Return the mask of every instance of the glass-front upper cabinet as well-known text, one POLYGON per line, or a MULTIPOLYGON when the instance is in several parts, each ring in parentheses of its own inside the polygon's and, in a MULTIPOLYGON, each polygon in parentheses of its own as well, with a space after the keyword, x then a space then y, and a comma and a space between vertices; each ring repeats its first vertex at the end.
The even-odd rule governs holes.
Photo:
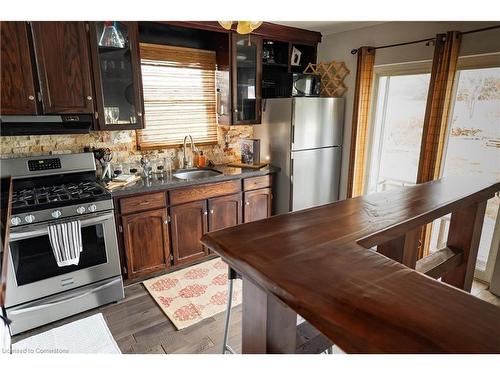
POLYGON ((90 27, 94 77, 97 99, 97 111, 96 116, 99 129, 116 130, 143 128, 143 115, 141 93, 140 62, 138 56, 138 32, 137 23, 131 22, 103 21, 105 22, 91 22, 90 27))
POLYGON ((232 64, 233 70, 232 74, 233 88, 233 96, 232 100, 233 114, 233 124, 259 124, 261 121, 261 94, 262 72, 262 39, 252 34, 244 35, 233 33, 232 36, 233 45, 232 52, 232 64))

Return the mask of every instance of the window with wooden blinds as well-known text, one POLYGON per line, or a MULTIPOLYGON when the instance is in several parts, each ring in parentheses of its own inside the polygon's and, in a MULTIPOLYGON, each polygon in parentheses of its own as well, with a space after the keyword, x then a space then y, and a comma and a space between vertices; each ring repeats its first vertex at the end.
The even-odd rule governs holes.
POLYGON ((216 56, 214 51, 141 43, 140 48, 144 103, 145 121, 145 128, 137 132, 137 141, 139 149, 181 145, 185 136, 190 133, 197 144, 208 144, 217 143, 216 97, 215 77, 216 73, 216 56))

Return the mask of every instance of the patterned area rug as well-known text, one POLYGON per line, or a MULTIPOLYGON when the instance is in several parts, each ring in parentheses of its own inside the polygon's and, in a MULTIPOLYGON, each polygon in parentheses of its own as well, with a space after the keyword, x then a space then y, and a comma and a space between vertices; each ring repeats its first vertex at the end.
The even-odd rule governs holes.
MULTIPOLYGON (((142 282, 147 290, 172 322, 178 330, 188 327, 225 310, 227 301, 227 265, 219 258, 218 258, 168 274, 142 282)), ((241 279, 234 282, 233 297, 233 306, 240 304, 242 297, 241 279)))

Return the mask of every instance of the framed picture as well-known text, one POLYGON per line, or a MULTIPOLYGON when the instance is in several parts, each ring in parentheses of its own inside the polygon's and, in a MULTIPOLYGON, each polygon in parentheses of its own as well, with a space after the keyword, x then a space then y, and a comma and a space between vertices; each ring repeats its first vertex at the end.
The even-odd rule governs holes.
POLYGON ((291 65, 294 66, 300 66, 301 52, 294 46, 292 50, 291 57, 291 65))
POLYGON ((256 165, 260 163, 260 139, 243 139, 239 142, 241 142, 241 163, 251 165, 256 165))

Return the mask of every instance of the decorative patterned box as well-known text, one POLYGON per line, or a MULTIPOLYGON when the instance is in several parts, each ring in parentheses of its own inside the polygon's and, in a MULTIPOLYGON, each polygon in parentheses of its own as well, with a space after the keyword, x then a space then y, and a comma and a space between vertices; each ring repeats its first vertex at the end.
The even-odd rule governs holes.
POLYGON ((241 160, 242 164, 255 165, 260 164, 260 139, 240 139, 241 149, 241 160))

